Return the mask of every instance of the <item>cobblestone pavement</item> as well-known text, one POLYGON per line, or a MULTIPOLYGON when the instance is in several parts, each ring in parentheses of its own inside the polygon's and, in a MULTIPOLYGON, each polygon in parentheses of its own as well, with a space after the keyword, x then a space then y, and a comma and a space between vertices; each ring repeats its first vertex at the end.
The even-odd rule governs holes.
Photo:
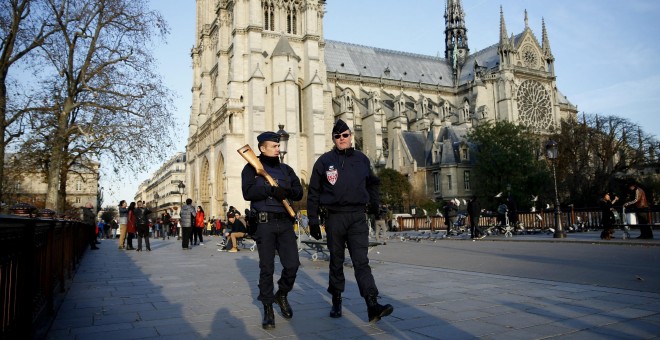
MULTIPOLYGON (((329 318, 330 296, 326 293, 328 268, 326 261, 312 261, 307 253, 301 252, 301 267, 294 290, 288 295, 295 314, 291 320, 282 319, 276 306, 276 329, 266 331, 261 328, 262 306, 257 300, 258 254, 245 249, 237 253, 217 252, 217 238, 212 238, 203 245, 184 251, 176 240, 152 240, 152 252, 121 251, 113 240, 103 240, 100 250, 85 254, 48 335, 48 339, 144 339, 157 337, 164 339, 270 339, 274 338, 305 339, 471 339, 475 338, 490 339, 632 339, 657 338, 660 333, 660 294, 630 290, 446 269, 377 260, 376 252, 372 254, 372 269, 381 294, 380 302, 393 304, 395 313, 374 324, 368 323, 365 302, 359 295, 351 267, 345 266, 347 282, 344 298, 344 317, 337 319, 329 318)), ((600 242, 593 234, 572 234, 566 239, 552 239, 551 235, 524 235, 506 239, 491 237, 490 241, 557 242, 600 242)), ((386 247, 404 252, 415 244, 395 238, 376 251, 385 251, 386 247)), ((618 240, 627 244, 660 245, 658 240, 618 240)))

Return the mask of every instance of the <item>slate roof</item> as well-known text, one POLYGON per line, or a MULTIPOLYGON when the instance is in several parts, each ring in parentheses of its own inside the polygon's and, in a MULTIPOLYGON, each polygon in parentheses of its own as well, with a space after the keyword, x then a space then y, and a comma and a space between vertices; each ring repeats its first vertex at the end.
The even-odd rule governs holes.
POLYGON ((401 131, 402 137, 415 162, 416 162, 418 167, 425 167, 425 147, 426 137, 424 131, 401 131))
POLYGON ((407 81, 446 86, 452 86, 452 71, 451 66, 445 58, 435 57, 378 48, 330 40, 326 40, 325 53, 325 60, 327 71, 348 74, 407 81), (386 68, 390 71, 389 76, 386 75, 386 68))

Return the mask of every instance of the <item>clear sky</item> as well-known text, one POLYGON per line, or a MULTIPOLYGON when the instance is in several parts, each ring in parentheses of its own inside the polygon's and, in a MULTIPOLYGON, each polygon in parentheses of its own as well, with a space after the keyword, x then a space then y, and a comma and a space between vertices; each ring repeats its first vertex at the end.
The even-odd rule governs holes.
MULTIPOLYGON (((528 22, 537 39, 541 39, 541 19, 544 18, 555 62, 558 89, 582 112, 621 116, 641 125, 645 132, 660 137, 660 67, 654 63, 660 61, 660 45, 656 40, 660 35, 660 0, 554 0, 463 0, 469 47, 472 54, 499 41, 500 4, 502 7, 509 35, 521 33, 524 29, 524 10, 528 11, 528 22)), ((444 12, 446 0, 327 0, 324 28, 325 38, 345 42, 431 56, 444 55, 444 12)), ((155 52, 161 64, 161 73, 167 86, 177 93, 176 114, 180 127, 176 141, 177 151, 184 151, 187 138, 192 82, 190 51, 194 44, 196 6, 194 0, 151 0, 152 7, 164 15, 172 30, 167 42, 158 45, 155 52)), ((150 173, 126 176, 124 183, 102 183, 105 189, 105 205, 113 204, 120 199, 132 200, 138 184, 149 177, 150 173)), ((154 164, 151 171, 156 171, 161 164, 154 164)))

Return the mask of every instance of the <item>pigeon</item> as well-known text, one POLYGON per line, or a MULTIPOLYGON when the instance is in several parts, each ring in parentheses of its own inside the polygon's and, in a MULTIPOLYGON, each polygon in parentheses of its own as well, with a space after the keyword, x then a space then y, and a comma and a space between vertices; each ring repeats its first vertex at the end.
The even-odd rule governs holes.
POLYGON ((467 205, 467 201, 464 199, 462 199, 462 201, 463 205, 467 205))
POLYGON ((538 195, 534 196, 533 194, 531 197, 531 201, 534 202, 536 202, 538 199, 538 195))
POLYGON ((550 205, 548 204, 546 204, 546 209, 550 209, 550 205))
POLYGON ((531 207, 531 212, 535 212, 536 211, 536 207, 534 206, 531 207))
POLYGON ((453 201, 456 206, 460 206, 460 199, 459 201, 456 197, 453 201))
POLYGON ((493 197, 497 197, 496 198, 502 197, 503 193, 504 192, 500 192, 493 197))

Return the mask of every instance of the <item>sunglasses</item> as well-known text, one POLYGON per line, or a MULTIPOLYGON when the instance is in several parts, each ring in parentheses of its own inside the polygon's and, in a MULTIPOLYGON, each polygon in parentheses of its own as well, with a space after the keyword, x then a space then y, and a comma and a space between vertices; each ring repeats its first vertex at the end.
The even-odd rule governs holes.
POLYGON ((342 134, 335 134, 333 135, 334 139, 347 138, 352 134, 348 133, 344 133, 342 134))

